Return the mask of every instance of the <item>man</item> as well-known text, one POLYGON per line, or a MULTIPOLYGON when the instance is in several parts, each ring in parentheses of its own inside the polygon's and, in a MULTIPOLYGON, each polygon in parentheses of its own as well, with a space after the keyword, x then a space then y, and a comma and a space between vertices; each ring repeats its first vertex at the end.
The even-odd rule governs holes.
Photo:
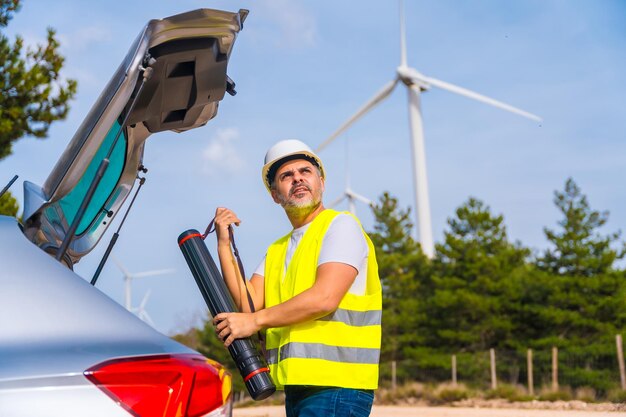
POLYGON ((321 161, 308 146, 297 140, 287 140, 276 143, 267 153, 262 173, 263 180, 274 201, 282 206, 293 227, 292 231, 269 246, 264 260, 246 284, 241 277, 230 247, 228 228, 231 224, 239 225, 240 219, 230 209, 217 208, 215 220, 218 239, 218 254, 225 281, 241 313, 221 313, 214 317, 215 330, 226 347, 235 339, 250 336, 260 330, 265 330, 268 361, 272 378, 279 389, 285 389, 287 416, 369 416, 373 399, 373 390, 377 388, 381 330, 381 288, 373 245, 354 216, 325 209, 321 201, 325 185, 325 172, 321 161), (246 285, 254 305, 254 312, 249 308, 246 285))

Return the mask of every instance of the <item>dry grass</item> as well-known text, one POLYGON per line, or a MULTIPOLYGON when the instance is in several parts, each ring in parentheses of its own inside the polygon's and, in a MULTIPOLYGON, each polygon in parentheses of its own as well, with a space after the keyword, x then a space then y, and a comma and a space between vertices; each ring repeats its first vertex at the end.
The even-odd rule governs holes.
POLYGON ((607 401, 614 403, 626 403, 626 391, 615 389, 601 396, 591 387, 581 387, 574 389, 567 387, 561 387, 555 391, 549 386, 544 386, 532 397, 525 386, 518 385, 500 384, 496 390, 482 390, 469 387, 461 383, 456 384, 446 383, 435 385, 412 382, 398 386, 394 391, 390 388, 379 388, 376 392, 376 398, 375 403, 381 405, 453 405, 468 400, 503 401, 512 403, 545 402, 579 402, 591 404, 607 401))
POLYGON ((451 403, 468 398, 473 395, 473 392, 463 384, 458 384, 454 385, 450 383, 434 385, 413 382, 399 386, 394 390, 387 388, 381 388, 376 393, 376 404, 406 405, 404 404, 413 405, 418 404, 431 405, 438 405, 451 403))
POLYGON ((597 394, 595 389, 591 387, 580 387, 575 390, 574 396, 576 400, 583 401, 587 403, 593 403, 597 401, 597 394))

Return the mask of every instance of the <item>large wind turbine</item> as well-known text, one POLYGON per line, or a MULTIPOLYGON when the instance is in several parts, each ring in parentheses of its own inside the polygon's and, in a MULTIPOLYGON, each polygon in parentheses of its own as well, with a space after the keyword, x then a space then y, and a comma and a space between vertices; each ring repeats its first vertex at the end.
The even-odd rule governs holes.
POLYGON ((415 209, 420 243, 425 254, 431 259, 434 255, 434 244, 433 240, 428 187, 422 118, 420 100, 420 94, 434 87, 440 88, 502 109, 536 121, 541 121, 541 118, 533 114, 507 104, 450 83, 426 76, 411 67, 407 67, 403 3, 400 1, 400 64, 396 70, 396 76, 379 91, 350 118, 342 125, 316 149, 317 153, 322 150, 365 114, 390 95, 399 82, 407 86, 410 128, 415 199, 415 209))

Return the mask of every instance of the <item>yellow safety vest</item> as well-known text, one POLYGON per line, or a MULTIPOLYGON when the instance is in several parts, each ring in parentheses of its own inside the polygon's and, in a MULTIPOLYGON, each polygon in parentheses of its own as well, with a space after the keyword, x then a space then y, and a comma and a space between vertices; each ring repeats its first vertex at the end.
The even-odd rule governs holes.
MULTIPOLYGON (((378 368, 381 340, 382 293, 373 243, 363 231, 369 249, 368 256, 366 290, 364 295, 346 294, 335 312, 319 319, 294 325, 266 330, 266 348, 271 375, 279 390, 286 385, 309 385, 364 389, 376 389, 378 385, 378 368)), ((303 235, 285 273, 284 268, 290 233, 274 242, 267 251, 264 282, 266 308, 279 304, 312 287, 316 278, 317 263, 324 236, 331 222, 339 213, 333 210, 324 210, 312 222, 303 235)))

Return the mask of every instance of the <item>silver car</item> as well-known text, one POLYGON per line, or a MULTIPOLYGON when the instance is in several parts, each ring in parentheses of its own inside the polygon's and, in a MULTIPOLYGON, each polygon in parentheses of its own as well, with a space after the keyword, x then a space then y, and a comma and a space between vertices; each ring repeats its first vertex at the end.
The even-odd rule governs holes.
POLYGON ((72 271, 73 265, 94 248, 141 177, 143 153, 147 138, 154 133, 167 130, 183 131, 202 126, 216 115, 219 101, 228 93, 234 95, 234 84, 225 73, 234 42, 247 15, 246 9, 235 13, 203 9, 149 22, 132 45, 128 54, 96 102, 42 186, 25 181, 23 225, 13 218, 0 216, 0 417, 35 416, 226 416, 232 412, 231 377, 221 365, 157 332, 90 284, 96 277, 80 277, 72 271))

